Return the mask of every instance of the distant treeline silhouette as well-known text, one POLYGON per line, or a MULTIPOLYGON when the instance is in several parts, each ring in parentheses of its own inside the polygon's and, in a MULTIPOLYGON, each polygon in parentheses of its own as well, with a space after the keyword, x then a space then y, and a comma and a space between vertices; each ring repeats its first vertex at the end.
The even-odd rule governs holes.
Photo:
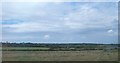
POLYGON ((107 45, 111 46, 109 45, 114 46, 118 46, 118 44, 102 44, 88 43, 10 43, 6 42, 8 43, 2 43, 2 46, 5 47, 74 47, 87 46, 92 46, 93 47, 94 46, 95 47, 99 45, 107 45))
MULTIPOLYGON (((67 50, 72 51, 86 50, 98 50, 111 49, 111 50, 114 49, 118 49, 118 44, 97 44, 83 43, 63 43, 65 44, 61 43, 62 44, 58 43, 60 44, 56 43, 2 43, 2 47, 36 47, 49 48, 47 49, 42 49, 36 48, 38 49, 31 49, 34 51, 44 51, 48 50, 53 51, 58 51, 60 50, 65 51, 69 51, 67 50)), ((32 50, 28 48, 29 49, 23 49, 21 50, 27 51, 32 50)), ((16 48, 15 50, 17 50, 16 48)))

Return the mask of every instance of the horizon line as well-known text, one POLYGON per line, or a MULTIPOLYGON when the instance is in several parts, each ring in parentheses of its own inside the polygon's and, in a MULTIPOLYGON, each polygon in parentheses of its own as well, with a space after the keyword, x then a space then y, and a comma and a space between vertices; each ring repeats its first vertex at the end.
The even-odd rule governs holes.
POLYGON ((78 44, 76 43, 83 44, 120 44, 119 42, 115 43, 111 43, 105 42, 107 43, 103 42, 105 43, 101 42, 72 42, 66 41, 62 42, 61 40, 61 42, 49 41, 50 42, 43 41, 37 42, 33 41, 29 42, 31 41, 21 41, 23 42, 19 41, 13 41, 15 42, 11 41, 1 41, 1 43, 36 43, 49 44, 78 44))

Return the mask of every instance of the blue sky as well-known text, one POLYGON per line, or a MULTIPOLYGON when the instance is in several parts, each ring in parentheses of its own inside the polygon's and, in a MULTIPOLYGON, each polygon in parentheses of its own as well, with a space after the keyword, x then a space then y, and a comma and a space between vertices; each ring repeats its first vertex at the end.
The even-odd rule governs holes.
POLYGON ((2 41, 21 42, 40 42, 45 43, 49 42, 50 43, 56 42, 57 43, 69 43, 67 42, 76 43, 74 42, 81 43, 117 43, 118 41, 117 39, 118 31, 117 27, 118 23, 118 7, 117 2, 43 2, 33 2, 35 3, 29 2, 4 2, 2 6, 2 22, 1 20, 2 26, 2 41))

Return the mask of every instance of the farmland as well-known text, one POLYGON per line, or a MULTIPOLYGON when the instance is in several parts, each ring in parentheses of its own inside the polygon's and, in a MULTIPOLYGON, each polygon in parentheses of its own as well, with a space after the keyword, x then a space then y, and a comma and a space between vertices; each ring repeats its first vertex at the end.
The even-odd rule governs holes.
POLYGON ((22 45, 20 44, 14 45, 16 44, 12 44, 8 43, 10 44, 3 44, 3 49, 2 47, 3 53, 2 51, 3 57, 2 61, 118 61, 118 48, 116 46, 118 45, 114 45, 112 44, 113 45, 108 44, 110 45, 100 44, 35 44, 31 45, 27 44, 22 45))
POLYGON ((118 53, 115 51, 110 52, 96 51, 3 51, 3 61, 117 61, 118 59, 118 53))
POLYGON ((45 51, 49 50, 49 48, 43 47, 3 47, 2 50, 5 51, 45 51))

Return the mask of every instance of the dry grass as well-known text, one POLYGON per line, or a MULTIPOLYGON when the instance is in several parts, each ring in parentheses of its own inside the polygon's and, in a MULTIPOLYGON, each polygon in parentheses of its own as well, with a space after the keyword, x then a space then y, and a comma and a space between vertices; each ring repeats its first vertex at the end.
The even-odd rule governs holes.
POLYGON ((101 50, 98 50, 94 51, 3 51, 3 61, 117 61, 118 59, 118 52, 116 51, 108 51, 106 52, 101 50))

